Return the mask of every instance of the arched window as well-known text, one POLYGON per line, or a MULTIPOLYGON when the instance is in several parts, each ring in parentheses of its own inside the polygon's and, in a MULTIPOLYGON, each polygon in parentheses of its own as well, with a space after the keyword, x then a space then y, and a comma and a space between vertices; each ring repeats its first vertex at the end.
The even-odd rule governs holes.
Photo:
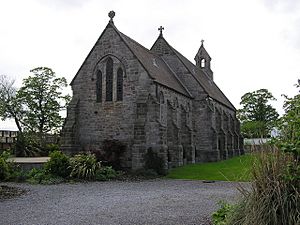
POLYGON ((106 101, 112 101, 113 99, 113 60, 110 58, 108 58, 106 65, 106 101))
POLYGON ((122 101, 123 99, 123 71, 120 67, 117 72, 117 101, 122 101))
POLYGON ((203 57, 200 62, 200 64, 201 68, 205 68, 206 65, 206 61, 203 57))
POLYGON ((97 72, 96 79, 96 100, 97 102, 101 102, 102 100, 102 72, 100 70, 97 72))

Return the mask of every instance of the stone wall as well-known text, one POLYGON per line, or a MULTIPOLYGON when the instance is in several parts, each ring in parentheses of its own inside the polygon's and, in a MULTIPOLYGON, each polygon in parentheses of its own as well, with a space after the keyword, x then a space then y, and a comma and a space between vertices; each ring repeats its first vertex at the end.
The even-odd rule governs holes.
POLYGON ((120 36, 113 27, 107 26, 79 70, 72 82, 73 97, 69 107, 61 138, 62 148, 65 152, 72 154, 82 151, 96 150, 101 149, 102 141, 116 139, 126 144, 127 150, 122 159, 122 166, 134 169, 141 168, 144 164, 144 155, 150 148, 159 154, 165 161, 165 168, 171 168, 189 163, 215 161, 222 159, 226 159, 242 152, 242 145, 238 122, 235 115, 235 111, 210 98, 204 90, 200 83, 178 58, 163 39, 159 39, 151 49, 161 56, 175 76, 187 89, 192 97, 186 96, 162 85, 152 79, 134 54, 122 40, 120 36), (111 59, 113 64, 112 81, 113 92, 112 101, 107 101, 106 96, 108 90, 106 84, 107 64, 111 59), (118 69, 123 70, 123 96, 122 101, 116 97, 118 69), (99 84, 102 88, 99 93, 99 84))
POLYGON ((72 83, 73 98, 68 109, 68 114, 63 131, 62 144, 62 149, 73 153, 84 150, 84 151, 100 149, 104 139, 116 139, 126 144, 128 150, 124 157, 123 163, 125 167, 131 167, 131 160, 135 153, 133 148, 136 123, 137 102, 139 97, 149 92, 150 85, 152 81, 136 58, 123 42, 113 28, 107 28, 101 36, 83 64, 72 83), (114 79, 113 88, 113 101, 105 101, 106 85, 106 76, 102 77, 102 100, 97 103, 96 94, 96 75, 99 70, 105 75, 104 68, 109 56, 114 62, 114 69, 113 76, 116 77, 117 69, 121 67, 124 71, 123 84, 123 101, 117 101, 115 92, 116 88, 116 79, 114 79))

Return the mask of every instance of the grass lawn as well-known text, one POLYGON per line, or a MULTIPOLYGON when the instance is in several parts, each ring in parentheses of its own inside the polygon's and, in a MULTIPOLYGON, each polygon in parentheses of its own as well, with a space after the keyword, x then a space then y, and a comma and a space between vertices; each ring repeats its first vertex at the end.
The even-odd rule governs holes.
POLYGON ((250 172, 253 160, 253 155, 248 154, 241 156, 232 158, 227 160, 216 162, 207 163, 191 164, 184 166, 175 168, 171 170, 167 176, 167 178, 178 179, 206 180, 211 180, 234 181, 250 181, 250 172))

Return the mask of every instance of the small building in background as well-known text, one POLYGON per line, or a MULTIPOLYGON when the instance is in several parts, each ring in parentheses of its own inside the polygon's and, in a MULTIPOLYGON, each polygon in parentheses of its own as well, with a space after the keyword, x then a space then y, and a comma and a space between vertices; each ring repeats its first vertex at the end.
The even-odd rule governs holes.
POLYGON ((250 139, 245 138, 244 141, 244 148, 245 152, 249 152, 258 150, 262 150, 265 145, 272 139, 270 138, 248 138, 250 139))
POLYGON ((0 150, 3 150, 11 148, 16 141, 17 139, 18 131, 1 130, 0 131, 0 150))

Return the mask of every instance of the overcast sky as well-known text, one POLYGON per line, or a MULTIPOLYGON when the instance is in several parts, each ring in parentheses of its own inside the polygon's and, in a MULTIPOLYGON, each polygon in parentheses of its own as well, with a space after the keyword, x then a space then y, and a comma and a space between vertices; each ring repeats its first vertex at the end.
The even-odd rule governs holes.
MULTIPOLYGON (((274 105, 282 114, 282 94, 295 95, 296 91, 294 85, 300 77, 300 0, 187 0, 183 1, 175 0, 105 0, 0 0, 0 74, 5 74, 15 78, 17 87, 21 85, 23 79, 29 75, 29 70, 41 66, 51 67, 58 75, 64 76, 70 82, 109 21, 108 12, 113 9, 116 13, 114 23, 118 29, 147 48, 151 47, 159 34, 157 29, 160 25, 164 26, 164 37, 172 46, 193 62, 201 43, 201 39, 205 39, 204 46, 212 58, 211 66, 214 73, 214 79, 217 84, 235 106, 239 109, 239 103, 242 95, 247 92, 265 88, 272 92, 278 100, 274 105)), ((0 129, 15 129, 14 123, 0 121, 0 129)))

